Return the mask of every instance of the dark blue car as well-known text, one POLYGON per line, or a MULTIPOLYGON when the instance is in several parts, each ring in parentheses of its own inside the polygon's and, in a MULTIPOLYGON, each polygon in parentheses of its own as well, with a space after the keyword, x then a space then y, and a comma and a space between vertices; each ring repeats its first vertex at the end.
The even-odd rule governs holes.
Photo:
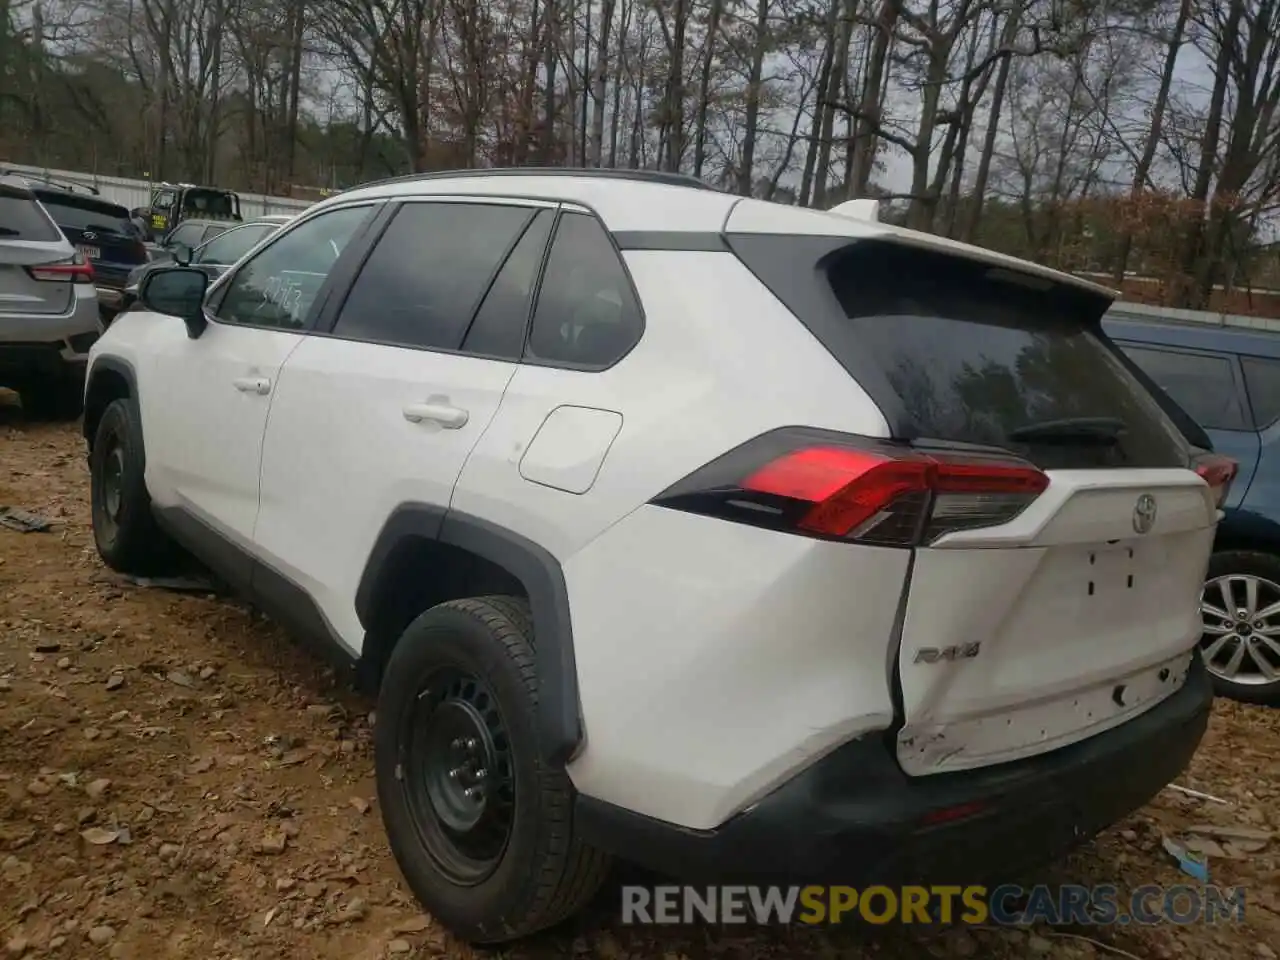
POLYGON ((1141 307, 1119 302, 1102 321, 1105 332, 1204 429, 1215 451, 1235 459, 1239 465, 1218 530, 1202 599, 1202 652, 1219 694, 1243 701, 1280 706, 1280 322, 1141 307))

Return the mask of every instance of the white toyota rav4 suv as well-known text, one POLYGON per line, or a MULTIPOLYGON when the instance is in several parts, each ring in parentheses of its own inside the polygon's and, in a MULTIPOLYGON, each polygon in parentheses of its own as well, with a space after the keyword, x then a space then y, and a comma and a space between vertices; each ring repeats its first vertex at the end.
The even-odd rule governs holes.
POLYGON ((695 880, 978 882, 1051 858, 1141 805, 1185 767, 1205 728, 1211 692, 1197 654, 1199 599, 1220 504, 1235 466, 1193 445, 1196 429, 1099 331, 1110 292, 1042 267, 846 213, 797 209, 722 193, 675 176, 613 171, 512 170, 412 176, 359 187, 312 207, 212 282, 196 268, 158 269, 92 351, 85 411, 96 545, 111 568, 154 571, 184 549, 296 634, 332 649, 378 691, 376 771, 382 813, 397 862, 422 904, 459 934, 478 943, 512 939, 564 919, 596 891, 612 855, 695 880))

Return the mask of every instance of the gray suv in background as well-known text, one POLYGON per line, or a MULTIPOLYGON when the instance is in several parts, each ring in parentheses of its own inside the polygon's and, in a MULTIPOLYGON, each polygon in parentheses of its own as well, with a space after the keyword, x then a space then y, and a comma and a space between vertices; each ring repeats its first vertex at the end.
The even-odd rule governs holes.
POLYGON ((0 175, 0 385, 17 391, 28 417, 74 419, 82 408, 85 364, 88 352, 102 330, 92 267, 65 236, 23 180, 0 175))

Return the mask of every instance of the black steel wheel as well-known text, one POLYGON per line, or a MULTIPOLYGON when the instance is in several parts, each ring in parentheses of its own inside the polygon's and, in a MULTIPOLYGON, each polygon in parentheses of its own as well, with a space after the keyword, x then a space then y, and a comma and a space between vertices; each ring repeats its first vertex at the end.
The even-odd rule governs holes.
POLYGON ((406 717, 404 775, 402 782, 413 821, 423 844, 442 873, 459 885, 474 885, 491 875, 505 850, 511 834, 515 812, 516 779, 510 756, 511 746, 497 702, 487 684, 467 671, 444 667, 430 675, 406 717))
POLYGON ((444 602, 422 613, 401 634, 382 673, 375 730, 375 764, 379 801, 391 850, 411 890, 430 914, 461 938, 480 944, 510 941, 558 923, 581 908, 600 887, 610 862, 606 855, 578 840, 573 826, 573 788, 563 767, 546 762, 538 736, 538 666, 528 600, 521 597, 487 596, 444 602))

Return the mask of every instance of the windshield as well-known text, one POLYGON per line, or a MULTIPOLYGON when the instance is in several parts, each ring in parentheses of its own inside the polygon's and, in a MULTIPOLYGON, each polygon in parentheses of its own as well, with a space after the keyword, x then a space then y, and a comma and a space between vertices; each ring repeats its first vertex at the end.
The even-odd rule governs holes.
POLYGON ((204 244, 197 252, 193 262, 227 265, 235 263, 256 244, 280 228, 277 224, 252 224, 227 231, 204 244))
POLYGON ((166 208, 171 206, 177 201, 177 192, 171 189, 166 189, 157 192, 153 198, 153 206, 160 208, 166 208))
POLYGON ((233 198, 228 192, 220 191, 194 189, 188 191, 184 203, 184 209, 203 215, 218 217, 232 217, 235 213, 233 198))
POLYGON ((1010 448, 1046 466, 1083 468, 1107 466, 1164 467, 1185 465, 1186 449, 1172 422, 1098 326, 1093 306, 1071 288, 948 255, 885 244, 861 243, 834 259, 826 273, 854 335, 854 341, 884 371, 923 437, 1010 448), (1097 430, 1087 436, 1080 423, 1117 422, 1112 443, 1098 443, 1097 430))
POLYGON ((0 239, 20 239, 44 242, 53 242, 61 239, 61 235, 32 195, 27 191, 0 184, 0 239))
POLYGON ((37 197, 60 228, 137 237, 137 231, 125 208, 97 200, 56 193, 37 191, 37 197))

